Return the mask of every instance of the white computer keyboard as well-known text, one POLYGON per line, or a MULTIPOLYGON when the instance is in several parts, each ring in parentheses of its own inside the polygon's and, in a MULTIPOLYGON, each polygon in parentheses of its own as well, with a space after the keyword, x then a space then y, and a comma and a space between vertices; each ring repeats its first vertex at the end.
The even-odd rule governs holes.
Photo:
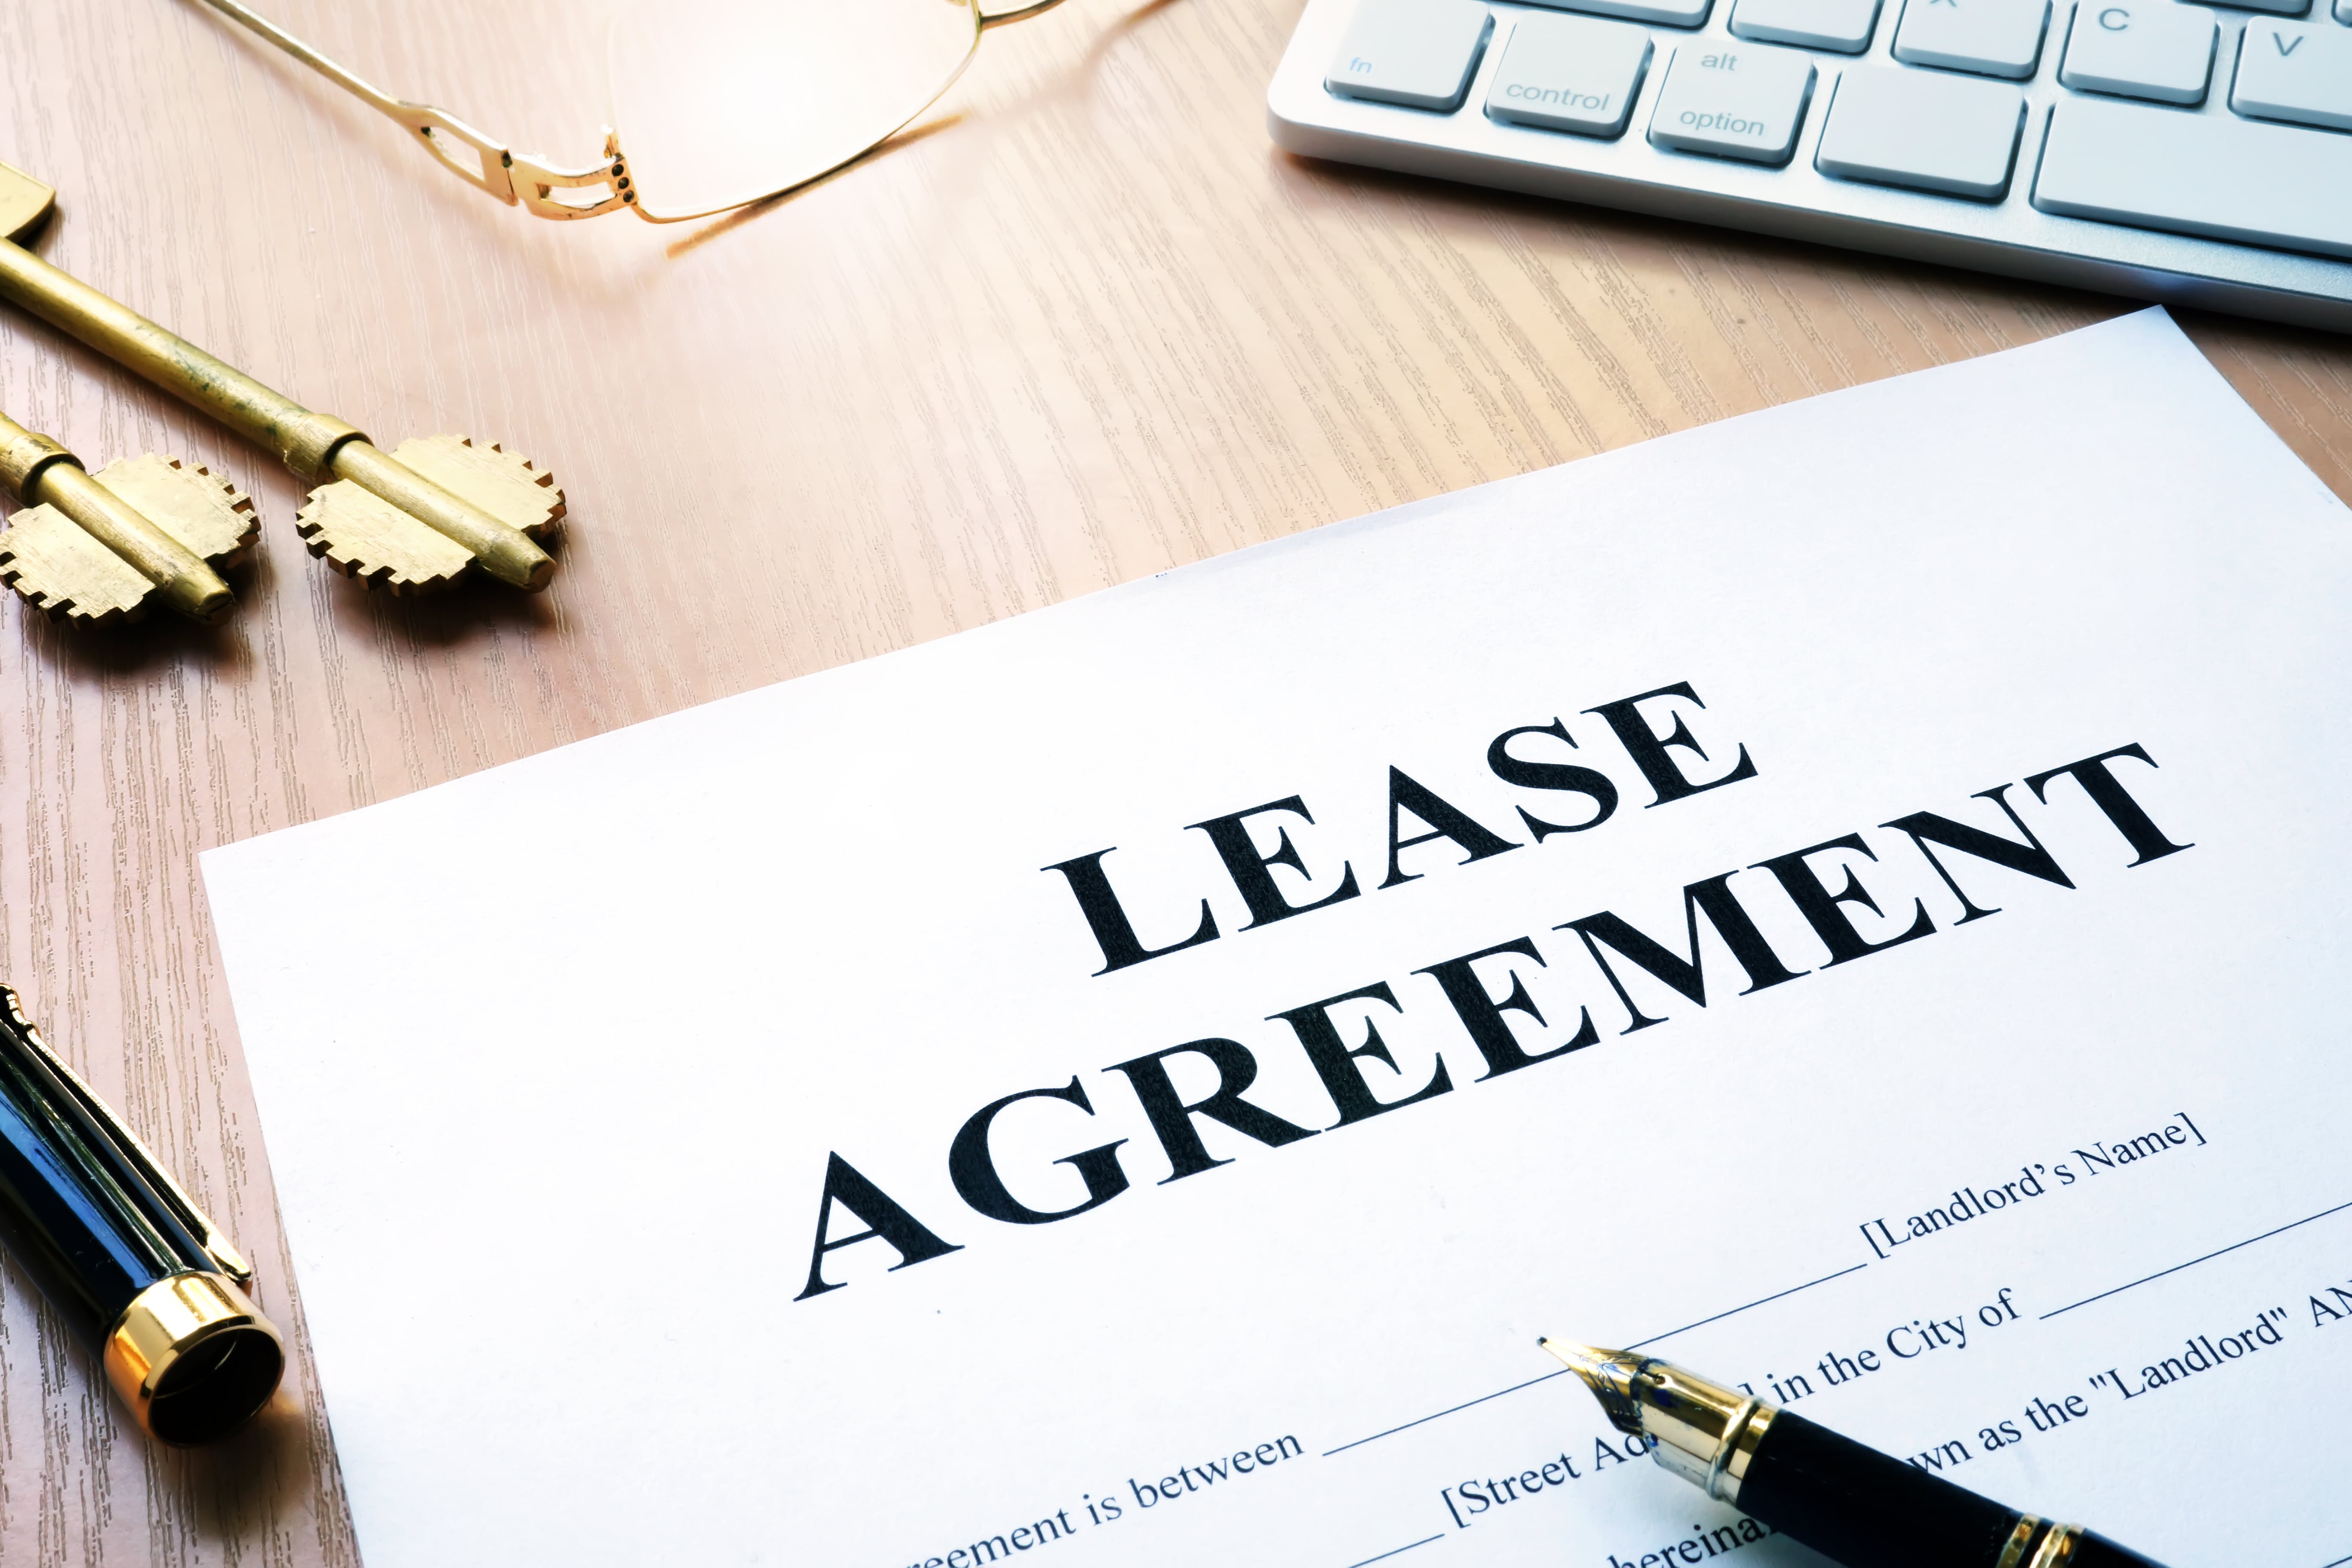
POLYGON ((2161 0, 1563 0, 1558 5, 1485 4, 1478 0, 1309 0, 1267 93, 1275 141, 1297 153, 2352 331, 2352 0, 2282 0, 2231 9, 2161 0))

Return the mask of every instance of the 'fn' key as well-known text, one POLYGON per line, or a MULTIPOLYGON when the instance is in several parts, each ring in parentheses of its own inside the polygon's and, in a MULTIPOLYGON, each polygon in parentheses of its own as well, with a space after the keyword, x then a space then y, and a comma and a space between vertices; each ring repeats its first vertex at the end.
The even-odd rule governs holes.
POLYGON ((1460 108, 1493 27, 1491 12, 1476 0, 1362 0, 1328 70, 1324 86, 1334 94, 1449 113, 1460 108))

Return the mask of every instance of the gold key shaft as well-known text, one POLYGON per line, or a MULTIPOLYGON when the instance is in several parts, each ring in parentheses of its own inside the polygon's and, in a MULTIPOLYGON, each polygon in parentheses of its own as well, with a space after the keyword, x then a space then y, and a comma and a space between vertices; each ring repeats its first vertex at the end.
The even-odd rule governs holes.
MULTIPOLYGON (((47 204, 22 222, 0 189, 0 295, 274 452, 298 478, 317 485, 345 479, 464 549, 494 578, 530 591, 546 588, 558 565, 528 534, 375 447, 356 426, 299 405, 14 244, 14 236, 46 214, 47 204)), ((47 192, 21 172, 0 163, 0 182, 12 177, 47 192)))

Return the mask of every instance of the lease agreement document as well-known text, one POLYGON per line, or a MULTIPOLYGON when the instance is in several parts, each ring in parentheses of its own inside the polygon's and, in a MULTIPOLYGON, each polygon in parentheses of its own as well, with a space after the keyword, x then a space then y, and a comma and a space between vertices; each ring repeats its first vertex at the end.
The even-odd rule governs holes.
POLYGON ((1538 1333, 1652 1349, 2015 1505, 2095 1527, 2169 1563, 2312 1568, 2352 1557, 2352 1158, 2347 1158, 2352 521, 2158 311, 2012 352, 1776 409, 1260 547, 922 647, 738 697, 208 855, 204 865, 361 1547, 370 1568, 682 1563, 961 1568, 1207 1564, 1759 1568, 1819 1561, 1657 1469, 1536 1346, 1538 1333))

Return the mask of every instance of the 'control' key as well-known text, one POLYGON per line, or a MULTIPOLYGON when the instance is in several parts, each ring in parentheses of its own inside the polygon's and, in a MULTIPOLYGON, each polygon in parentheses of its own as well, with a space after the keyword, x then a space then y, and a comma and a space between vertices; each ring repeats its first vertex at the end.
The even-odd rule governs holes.
POLYGON ((1493 27, 1491 12, 1476 0, 1362 0, 1325 78, 1326 90, 1349 97, 1449 112, 1460 108, 1493 27))
POLYGON ((1622 135, 1652 53, 1650 36, 1639 26, 1575 16, 1528 13, 1517 20, 1488 90, 1486 110, 1490 119, 1607 139, 1622 135))

